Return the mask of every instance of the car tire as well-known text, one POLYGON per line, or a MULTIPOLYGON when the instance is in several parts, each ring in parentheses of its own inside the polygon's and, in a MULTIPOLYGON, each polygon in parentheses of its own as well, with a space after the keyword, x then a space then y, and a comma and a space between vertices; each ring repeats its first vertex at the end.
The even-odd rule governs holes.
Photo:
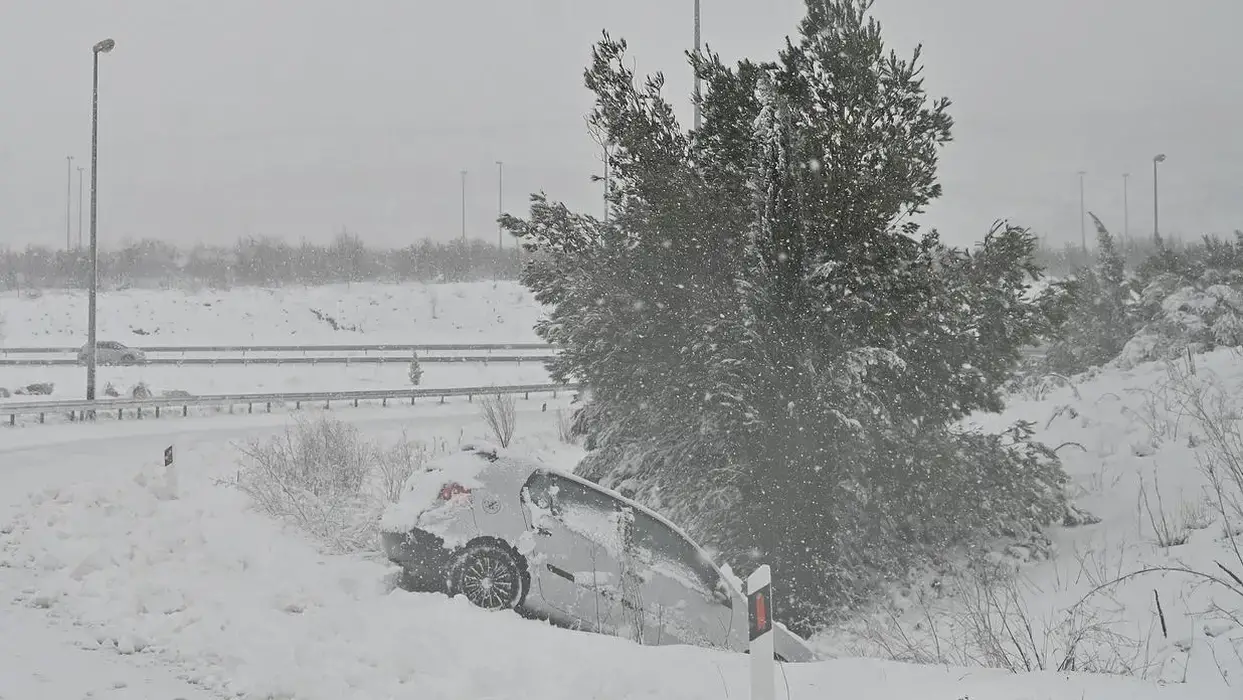
POLYGON ((449 567, 447 581, 447 592, 450 596, 463 595, 475 606, 490 610, 503 610, 520 608, 525 598, 531 582, 526 560, 507 544, 493 540, 480 540, 467 545, 453 560, 449 567))
POLYGON ((121 365, 131 366, 137 364, 137 358, 132 355, 124 355, 121 359, 121 365))

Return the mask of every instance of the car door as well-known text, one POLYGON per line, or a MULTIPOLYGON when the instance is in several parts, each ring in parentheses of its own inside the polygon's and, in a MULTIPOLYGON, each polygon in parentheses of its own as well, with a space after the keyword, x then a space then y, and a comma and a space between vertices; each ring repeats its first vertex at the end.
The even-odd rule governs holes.
POLYGON ((535 587, 545 605, 568 618, 566 622, 591 631, 616 635, 621 622, 619 597, 613 593, 618 587, 620 571, 617 555, 620 539, 618 528, 619 503, 608 494, 552 472, 536 470, 523 486, 522 497, 531 521, 533 544, 529 555, 535 587))
POLYGON ((722 648, 733 648, 731 636, 735 634, 735 602, 732 590, 719 571, 707 558, 701 549, 669 525, 649 513, 635 508, 634 513, 632 551, 642 578, 641 594, 647 619, 645 642, 655 644, 689 644, 722 648))

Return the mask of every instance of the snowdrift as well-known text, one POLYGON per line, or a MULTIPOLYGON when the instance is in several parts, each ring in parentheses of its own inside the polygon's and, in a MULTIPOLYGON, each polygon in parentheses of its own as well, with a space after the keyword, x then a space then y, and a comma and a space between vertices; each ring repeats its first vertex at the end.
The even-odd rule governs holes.
MULTIPOLYGON (((36 493, 0 535, 0 566, 13 567, 23 582, 19 602, 44 610, 57 623, 84 628, 101 653, 137 655, 173 665, 180 675, 213 692, 246 697, 349 698, 640 698, 680 700, 747 696, 747 657, 687 647, 649 648, 618 639, 561 630, 507 613, 485 613, 462 600, 393 590, 391 567, 375 558, 323 555, 309 541, 250 510, 243 495, 216 480, 231 468, 220 464, 218 447, 181 451, 176 478, 157 468, 120 464, 100 465, 97 478, 36 493)), ((911 666, 872 660, 841 660, 785 667, 779 675, 780 697, 807 697, 988 699, 993 700, 1047 698, 1227 698, 1230 694, 1192 686, 1160 687, 1134 680, 1076 674, 1042 673, 1015 676, 1003 671, 911 666)))

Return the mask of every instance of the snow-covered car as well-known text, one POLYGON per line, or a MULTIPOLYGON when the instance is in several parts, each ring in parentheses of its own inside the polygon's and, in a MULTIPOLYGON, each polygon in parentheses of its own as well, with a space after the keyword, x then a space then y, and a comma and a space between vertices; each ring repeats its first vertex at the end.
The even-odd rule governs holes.
MULTIPOLYGON (((689 644, 746 652, 749 640, 747 603, 736 579, 714 564, 706 553, 675 525, 643 506, 581 478, 511 454, 492 446, 471 446, 432 462, 409 479, 398 502, 386 509, 381 519, 381 539, 387 557, 402 567, 402 588, 460 595, 486 609, 514 609, 573 628, 625 637, 647 644, 689 644)), ((777 658, 794 663, 816 659, 807 643, 782 626, 774 625, 777 658)))
MULTIPOLYGON (((133 365, 145 362, 146 356, 142 350, 128 347, 116 341, 96 341, 96 365, 133 365)), ((77 359, 79 364, 84 365, 88 363, 89 343, 80 348, 77 359)))

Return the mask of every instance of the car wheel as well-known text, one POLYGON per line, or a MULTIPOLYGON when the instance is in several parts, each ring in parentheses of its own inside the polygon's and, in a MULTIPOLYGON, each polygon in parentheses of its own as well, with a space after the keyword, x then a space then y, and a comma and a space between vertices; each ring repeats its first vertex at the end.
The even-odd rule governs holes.
POLYGON ((121 359, 121 364, 126 365, 136 365, 137 361, 136 357, 132 355, 124 355, 121 359))
POLYGON ((529 575, 525 560, 507 545, 493 541, 480 541, 467 546, 465 550, 455 558, 449 569, 448 592, 450 596, 463 595, 473 604, 484 609, 495 610, 513 609, 521 606, 529 587, 529 575))

